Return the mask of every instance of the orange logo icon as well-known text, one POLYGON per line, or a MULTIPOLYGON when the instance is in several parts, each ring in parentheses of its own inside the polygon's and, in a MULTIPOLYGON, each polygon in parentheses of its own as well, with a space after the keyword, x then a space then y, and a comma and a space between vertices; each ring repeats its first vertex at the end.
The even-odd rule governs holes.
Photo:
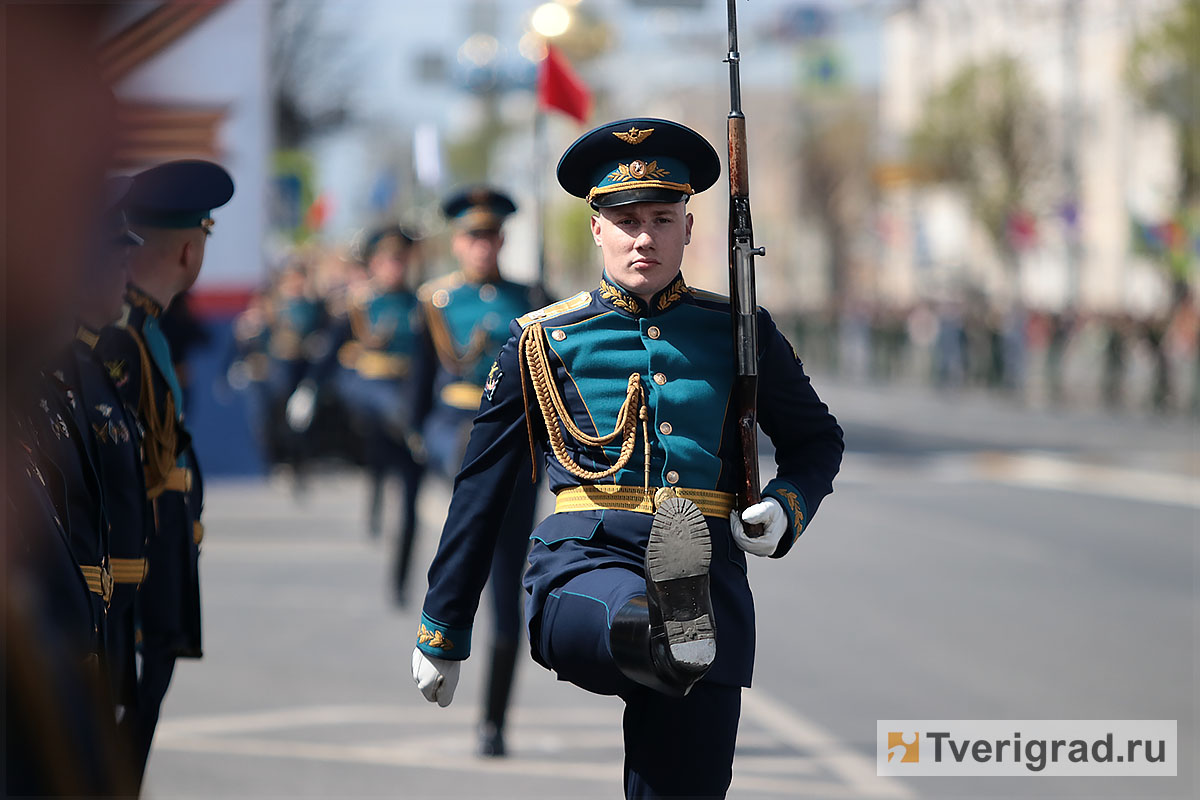
POLYGON ((914 763, 919 762, 919 733, 888 732, 888 741, 887 760, 890 764, 897 755, 901 763, 914 763))

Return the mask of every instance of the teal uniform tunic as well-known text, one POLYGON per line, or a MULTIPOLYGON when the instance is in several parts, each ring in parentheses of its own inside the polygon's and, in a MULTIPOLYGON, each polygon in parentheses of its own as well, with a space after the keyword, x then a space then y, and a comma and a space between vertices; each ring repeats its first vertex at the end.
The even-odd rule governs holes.
MULTIPOLYGON (((632 374, 637 374, 646 396, 650 450, 649 493, 662 486, 725 498, 735 490, 740 471, 735 409, 732 402, 733 363, 730 308, 727 298, 689 288, 680 276, 646 303, 605 277, 599 287, 516 319, 491 373, 455 490, 430 578, 417 645, 431 656, 459 660, 469 655, 472 624, 495 542, 494 520, 514 490, 514 482, 534 451, 562 508, 535 528, 524 585, 528 594, 527 614, 534 657, 546 665, 550 659, 538 649, 540 618, 552 593, 577 576, 607 566, 641 573, 652 513, 640 510, 561 503, 594 483, 623 488, 625 495, 644 493, 643 429, 639 423, 634 457, 613 476, 597 481, 582 479, 550 452, 546 428, 531 385, 522 386, 519 342, 532 324, 544 330, 551 376, 576 427, 591 437, 612 432, 632 374)), ((841 428, 815 393, 796 354, 765 310, 759 309, 759 424, 775 446, 778 471, 762 492, 779 500, 788 515, 788 530, 773 556, 785 555, 831 489, 843 449, 841 428)), ((755 641, 753 603, 747 579, 745 554, 733 543, 726 511, 705 511, 713 541, 712 592, 718 639, 717 658, 706 679, 714 684, 750 685, 755 641)), ((564 449, 583 470, 602 471, 614 465, 620 440, 602 448, 584 444, 564 432, 564 449)))
MULTIPOLYGON (((368 449, 379 443, 370 441, 374 436, 392 439, 402 448, 411 429, 411 393, 407 387, 412 373, 412 355, 416 345, 420 320, 416 294, 405 289, 368 296, 351 306, 334 339, 336 360, 341 366, 336 378, 338 390, 344 404, 364 428, 368 449)), ((390 463, 404 454, 379 454, 368 460, 390 463)), ((318 383, 327 380, 332 363, 318 369, 318 383)))

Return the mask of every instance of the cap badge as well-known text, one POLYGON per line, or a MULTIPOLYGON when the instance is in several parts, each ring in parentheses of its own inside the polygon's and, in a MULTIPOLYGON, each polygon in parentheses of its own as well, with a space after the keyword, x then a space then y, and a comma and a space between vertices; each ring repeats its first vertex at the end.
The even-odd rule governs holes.
POLYGON ((631 145, 636 145, 641 143, 654 132, 654 128, 644 129, 639 129, 635 126, 632 126, 627 133, 618 131, 612 133, 617 138, 631 145))

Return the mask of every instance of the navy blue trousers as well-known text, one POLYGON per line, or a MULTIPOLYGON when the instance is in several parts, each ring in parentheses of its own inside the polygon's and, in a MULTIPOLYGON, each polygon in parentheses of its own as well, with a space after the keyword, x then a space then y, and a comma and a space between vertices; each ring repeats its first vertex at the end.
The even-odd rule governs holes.
POLYGON ((597 694, 618 695, 624 700, 625 797, 632 799, 671 798, 724 798, 730 784, 740 708, 740 687, 700 682, 685 698, 672 698, 634 683, 621 673, 613 659, 608 637, 613 615, 629 600, 646 592, 644 577, 623 568, 602 568, 579 575, 551 593, 534 636, 540 656, 563 679, 597 694))

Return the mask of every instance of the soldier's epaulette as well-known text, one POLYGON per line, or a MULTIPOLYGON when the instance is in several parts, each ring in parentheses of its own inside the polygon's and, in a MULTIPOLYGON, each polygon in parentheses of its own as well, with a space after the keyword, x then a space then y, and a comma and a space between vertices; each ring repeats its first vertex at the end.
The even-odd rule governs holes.
POLYGON ((424 303, 429 303, 437 290, 443 289, 448 291, 457 288, 463 284, 463 277, 461 272, 456 271, 447 275, 432 279, 426 282, 419 287, 417 291, 418 298, 424 303))
POLYGON ((586 307, 592 303, 592 293, 588 291, 582 291, 576 295, 530 312, 517 319, 519 325, 524 328, 536 322, 543 322, 586 307))

